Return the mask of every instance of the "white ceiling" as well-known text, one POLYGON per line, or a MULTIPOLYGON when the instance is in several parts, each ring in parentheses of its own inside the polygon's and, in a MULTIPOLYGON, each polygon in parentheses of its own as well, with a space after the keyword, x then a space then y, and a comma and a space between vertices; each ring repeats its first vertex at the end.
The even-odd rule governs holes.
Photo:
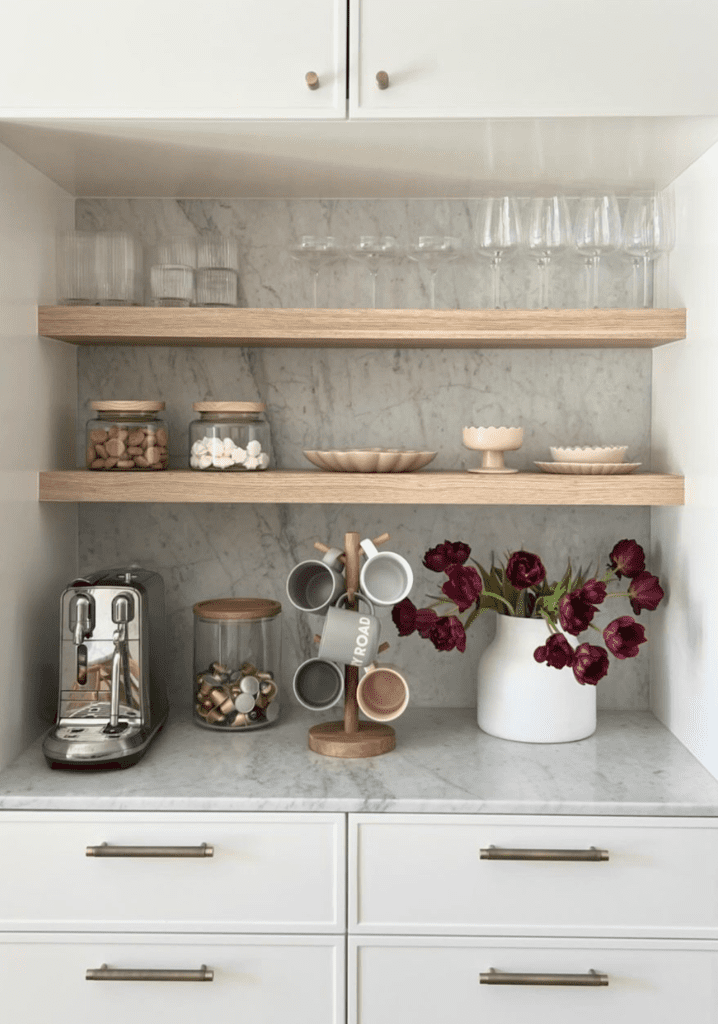
POLYGON ((567 118, 430 121, 107 121, 73 120, 0 122, 0 141, 75 196, 293 198, 469 197, 508 187, 525 195, 552 189, 568 192, 600 186, 618 191, 665 187, 718 140, 718 117, 567 118))

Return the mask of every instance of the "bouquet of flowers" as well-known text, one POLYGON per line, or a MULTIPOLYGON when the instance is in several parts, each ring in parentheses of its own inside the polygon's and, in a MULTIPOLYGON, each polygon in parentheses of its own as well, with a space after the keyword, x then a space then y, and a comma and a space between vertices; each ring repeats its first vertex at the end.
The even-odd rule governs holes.
POLYGON ((644 627, 628 614, 617 617, 601 631, 591 622, 599 607, 608 599, 628 598, 634 615, 655 609, 665 595, 658 578, 646 571, 644 550, 635 540, 623 539, 613 547, 604 573, 573 572, 570 562, 562 579, 547 583, 545 568, 538 555, 522 550, 506 555, 504 563, 487 569, 470 557, 471 549, 466 543, 446 541, 426 552, 423 563, 426 568, 447 577, 434 601, 427 608, 418 608, 407 598, 393 607, 392 618, 401 636, 417 633, 441 651, 466 650, 466 631, 478 616, 488 611, 519 617, 545 619, 548 633, 546 643, 534 651, 535 660, 555 669, 571 668, 578 683, 596 685, 609 671, 609 652, 618 659, 633 658, 647 639, 644 627), (601 633, 606 648, 585 642, 573 647, 566 635, 576 637, 589 628, 601 633), (627 590, 608 592, 608 583, 629 579, 627 590), (453 604, 453 610, 441 608, 453 604))

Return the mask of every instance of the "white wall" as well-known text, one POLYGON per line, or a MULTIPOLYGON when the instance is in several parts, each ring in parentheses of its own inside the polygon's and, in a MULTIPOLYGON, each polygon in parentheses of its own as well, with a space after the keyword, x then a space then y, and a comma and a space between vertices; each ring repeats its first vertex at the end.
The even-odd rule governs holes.
POLYGON ((716 145, 676 180, 677 246, 671 260, 672 304, 687 306, 688 334, 686 341, 654 349, 653 366, 652 441, 653 470, 685 473, 688 501, 685 508, 652 510, 652 564, 668 583, 668 601, 655 613, 645 616, 651 642, 653 711, 717 778, 718 774, 718 154, 716 145))
POLYGON ((37 499, 37 473, 42 468, 73 468, 77 376, 75 347, 36 335, 37 305, 55 300, 54 263, 55 231, 74 226, 74 199, 5 147, 0 145, 0 687, 0 768, 9 762, 52 720, 56 691, 59 593, 77 571, 77 506, 40 506, 37 499))

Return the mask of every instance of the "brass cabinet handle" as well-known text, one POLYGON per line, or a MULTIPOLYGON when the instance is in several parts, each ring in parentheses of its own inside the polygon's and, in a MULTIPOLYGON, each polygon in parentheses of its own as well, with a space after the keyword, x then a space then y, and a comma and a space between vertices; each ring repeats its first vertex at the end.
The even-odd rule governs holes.
POLYGON ((488 972, 480 974, 480 984, 497 985, 567 986, 580 987, 607 987, 609 983, 608 975, 592 970, 585 974, 556 974, 540 973, 532 974, 503 972, 491 968, 488 972))
POLYGON ((315 72, 311 71, 306 74, 305 79, 308 87, 312 90, 318 89, 320 84, 318 75, 315 72))
POLYGON ((516 849, 491 846, 480 850, 480 859, 484 860, 505 861, 543 861, 600 862, 609 860, 609 851, 593 847, 585 850, 567 849, 516 849))
POLYGON ((87 846, 86 851, 86 857, 129 858, 202 858, 214 856, 214 847, 205 843, 198 846, 115 846, 104 843, 98 846, 87 846))
POLYGON ((113 969, 104 964, 98 969, 87 969, 85 977, 86 981, 150 981, 173 982, 213 982, 215 972, 203 964, 199 970, 128 969, 113 969))
POLYGON ((389 86, 389 77, 387 72, 383 71, 379 71, 376 76, 377 85, 380 90, 386 90, 389 86))

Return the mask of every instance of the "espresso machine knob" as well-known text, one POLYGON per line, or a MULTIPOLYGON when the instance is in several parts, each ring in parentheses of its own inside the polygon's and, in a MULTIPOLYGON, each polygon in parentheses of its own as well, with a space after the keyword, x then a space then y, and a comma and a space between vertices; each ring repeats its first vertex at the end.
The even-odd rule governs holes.
POLYGON ((94 601, 88 594, 80 593, 71 598, 69 610, 69 629, 73 634, 75 646, 80 646, 86 638, 92 636, 94 625, 94 601))

